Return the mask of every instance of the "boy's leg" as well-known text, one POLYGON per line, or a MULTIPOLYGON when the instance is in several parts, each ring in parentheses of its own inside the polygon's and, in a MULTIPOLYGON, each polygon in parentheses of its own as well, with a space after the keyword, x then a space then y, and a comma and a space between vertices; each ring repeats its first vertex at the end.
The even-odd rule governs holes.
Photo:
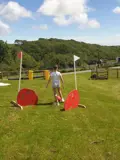
POLYGON ((56 95, 57 93, 56 88, 53 88, 53 92, 55 100, 56 103, 56 95))
POLYGON ((57 92, 57 88, 53 88, 54 96, 55 100, 54 104, 58 105, 59 107, 59 103, 57 99, 56 98, 57 92))
POLYGON ((61 89, 59 86, 58 91, 59 95, 62 99, 62 102, 64 102, 64 100, 61 89))

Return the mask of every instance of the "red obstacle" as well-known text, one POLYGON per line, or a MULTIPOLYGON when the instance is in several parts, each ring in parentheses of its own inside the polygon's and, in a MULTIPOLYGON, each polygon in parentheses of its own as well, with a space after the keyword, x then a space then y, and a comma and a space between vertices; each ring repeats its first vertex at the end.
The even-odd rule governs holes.
POLYGON ((17 97, 17 103, 21 105, 22 106, 36 105, 38 101, 38 96, 36 94, 33 90, 24 88, 25 89, 20 90, 17 97))
POLYGON ((68 95, 66 100, 65 101, 64 106, 64 110, 67 110, 77 108, 80 102, 80 96, 78 90, 75 90, 71 91, 68 95))
POLYGON ((32 90, 30 89, 25 88, 21 90, 20 90, 17 96, 17 102, 13 101, 11 101, 11 103, 18 107, 20 107, 22 109, 24 109, 22 108, 28 106, 32 105, 36 105, 38 102, 38 97, 36 93, 32 90))

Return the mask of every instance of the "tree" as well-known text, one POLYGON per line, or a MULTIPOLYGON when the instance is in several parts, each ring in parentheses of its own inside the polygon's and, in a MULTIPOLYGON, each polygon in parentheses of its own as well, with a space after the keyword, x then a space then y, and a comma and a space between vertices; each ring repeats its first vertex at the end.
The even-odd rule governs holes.
POLYGON ((73 67, 73 55, 76 55, 81 58, 79 62, 77 62, 77 66, 85 66, 87 62, 87 64, 89 64, 99 62, 99 59, 114 60, 115 62, 116 57, 120 57, 120 46, 102 46, 94 44, 90 44, 82 42, 78 42, 74 40, 65 40, 53 38, 48 39, 40 38, 38 39, 40 40, 33 41, 19 40, 15 40, 14 44, 7 44, 6 42, 0 41, 0 69, 3 68, 15 70, 19 67, 19 62, 17 58, 17 54, 19 51, 23 51, 24 55, 23 62, 23 67, 27 69, 31 69, 36 68, 36 69, 45 68, 50 68, 55 64, 57 63, 60 67, 61 68, 73 67))
POLYGON ((9 47, 8 47, 7 43, 3 42, 5 41, 0 40, 0 64, 8 54, 9 47))

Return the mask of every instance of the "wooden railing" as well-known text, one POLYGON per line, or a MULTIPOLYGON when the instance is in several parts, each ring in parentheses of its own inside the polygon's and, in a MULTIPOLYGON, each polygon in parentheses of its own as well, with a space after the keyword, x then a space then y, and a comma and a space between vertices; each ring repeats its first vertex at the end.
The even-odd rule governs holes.
MULTIPOLYGON (((15 80, 19 79, 19 71, 2 71, 4 72, 0 72, 0 79, 2 79, 15 80)), ((44 70, 37 70, 33 71, 33 77, 36 78, 44 78, 44 70)), ((22 77, 21 75, 22 79, 28 79, 28 72, 30 71, 26 70, 28 71, 22 71, 22 77)))
POLYGON ((108 79, 113 78, 120 78, 120 67, 112 67, 110 68, 100 68, 92 69, 91 72, 91 77, 93 77, 93 79, 106 79, 110 78, 108 79), (95 77, 97 78, 94 78, 95 77))

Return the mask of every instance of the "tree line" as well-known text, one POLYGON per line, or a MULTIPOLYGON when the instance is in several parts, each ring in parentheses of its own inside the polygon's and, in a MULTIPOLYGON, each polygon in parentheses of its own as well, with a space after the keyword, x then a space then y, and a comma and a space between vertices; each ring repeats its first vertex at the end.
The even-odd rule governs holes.
POLYGON ((14 44, 8 44, 8 43, 1 40, 0 41, 0 71, 5 70, 18 70, 19 68, 19 60, 17 56, 17 55, 21 50, 23 53, 23 68, 27 70, 28 69, 45 69, 50 68, 54 65, 57 64, 62 68, 69 68, 73 67, 73 56, 74 54, 80 57, 80 59, 78 63, 77 62, 77 66, 82 66, 85 64, 90 64, 98 62, 100 59, 109 60, 115 60, 117 56, 120 56, 120 46, 102 46, 95 44, 90 44, 82 42, 78 42, 74 40, 70 40, 52 39, 54 38, 47 39, 39 38, 38 40, 34 41, 19 40, 15 40, 14 44))

